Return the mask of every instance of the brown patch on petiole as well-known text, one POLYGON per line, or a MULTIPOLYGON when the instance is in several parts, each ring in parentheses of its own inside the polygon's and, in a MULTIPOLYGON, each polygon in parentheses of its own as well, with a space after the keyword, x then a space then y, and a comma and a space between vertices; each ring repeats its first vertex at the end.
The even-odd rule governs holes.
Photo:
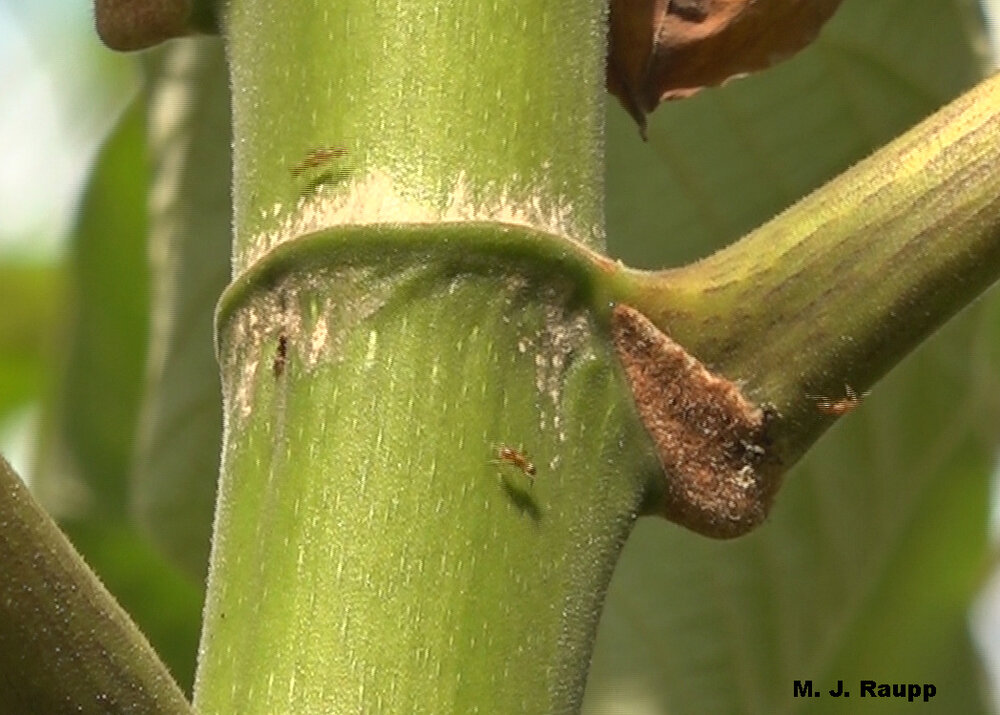
POLYGON ((732 381, 714 374, 635 309, 619 303, 612 311, 613 341, 631 387, 642 422, 655 443, 666 477, 662 512, 666 518, 702 534, 717 538, 732 538, 746 533, 765 520, 778 485, 774 470, 765 473, 762 468, 769 458, 767 431, 770 412, 750 403, 732 381))

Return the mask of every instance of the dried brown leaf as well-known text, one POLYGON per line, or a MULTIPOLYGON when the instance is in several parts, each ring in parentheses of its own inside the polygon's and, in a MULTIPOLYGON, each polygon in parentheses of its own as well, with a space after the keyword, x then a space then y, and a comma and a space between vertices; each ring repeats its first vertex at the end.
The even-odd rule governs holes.
POLYGON ((687 97, 704 87, 718 85, 730 78, 763 69, 796 53, 814 40, 823 25, 834 13, 842 0, 612 0, 610 11, 609 48, 607 86, 635 119, 644 134, 647 116, 664 100, 687 97))

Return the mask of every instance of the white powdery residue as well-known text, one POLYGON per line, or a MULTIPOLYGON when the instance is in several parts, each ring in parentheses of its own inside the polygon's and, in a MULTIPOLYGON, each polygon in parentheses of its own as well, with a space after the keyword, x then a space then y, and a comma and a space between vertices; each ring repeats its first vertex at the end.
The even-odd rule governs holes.
POLYGON ((557 197, 549 207, 544 206, 541 193, 537 191, 512 192, 509 186, 519 184, 518 176, 513 176, 508 186, 499 187, 497 202, 490 204, 475 203, 471 194, 469 183, 464 173, 460 173, 451 192, 449 201, 439 221, 490 221, 525 226, 578 241, 583 238, 577 234, 572 221, 575 211, 573 205, 564 197, 557 197))
POLYGON ((225 391, 232 396, 235 417, 243 421, 250 416, 254 406, 255 391, 263 364, 271 365, 277 348, 278 336, 284 336, 287 351, 297 351, 297 345, 301 342, 302 320, 297 311, 286 310, 281 306, 283 299, 276 293, 267 296, 263 300, 253 301, 233 316, 226 331, 224 361, 235 364, 237 374, 234 381, 226 384, 225 391))
POLYGON ((536 380, 535 384, 536 388, 539 392, 543 392, 546 390, 547 382, 546 376, 550 373, 547 369, 547 361, 545 353, 541 351, 535 354, 534 358, 534 362, 536 369, 536 380))
MULTIPOLYGON (((513 191, 508 187, 486 187, 481 191, 498 197, 493 203, 475 202, 469 181, 463 172, 458 175, 443 209, 416 200, 403 194, 387 173, 376 170, 363 177, 353 179, 335 192, 322 191, 301 199, 279 219, 281 204, 275 204, 271 211, 278 224, 255 236, 249 244, 249 250, 239 258, 239 265, 244 268, 278 245, 302 235, 341 225, 452 223, 473 221, 494 222, 523 226, 578 241, 584 241, 573 221, 575 209, 565 196, 543 201, 541 192, 532 189, 513 191)), ((513 176, 509 184, 516 185, 519 177, 513 176)), ((596 234, 599 230, 591 228, 588 234, 596 234)))
POLYGON ((364 361, 364 369, 369 370, 374 364, 376 354, 378 334, 376 330, 370 330, 367 349, 364 361))
MULTIPOLYGON (((259 321, 256 309, 250 308, 235 315, 225 343, 225 354, 222 359, 224 364, 236 364, 237 372, 233 381, 224 381, 224 392, 231 396, 232 404, 236 407, 235 416, 244 421, 252 411, 254 381, 259 367, 260 358, 259 347, 261 340, 260 332, 257 328, 259 321)), ((229 370, 223 369, 223 375, 231 374, 229 370)))
POLYGON ((245 420, 250 416, 253 403, 251 394, 260 360, 252 359, 243 363, 237 389, 236 400, 241 418, 245 420))
POLYGON ((309 348, 307 355, 307 367, 314 368, 318 363, 320 358, 328 344, 328 327, 326 313, 318 315, 310 337, 309 348))
MULTIPOLYGON (((582 346, 590 332, 586 316, 581 314, 571 317, 554 307, 557 303, 549 302, 544 328, 539 337, 539 347, 535 357, 536 374, 535 381, 538 391, 547 397, 554 410, 552 421, 561 441, 565 441, 561 411, 562 386, 570 360, 570 356, 582 346)), ((543 412, 541 419, 543 429, 547 420, 543 412)))

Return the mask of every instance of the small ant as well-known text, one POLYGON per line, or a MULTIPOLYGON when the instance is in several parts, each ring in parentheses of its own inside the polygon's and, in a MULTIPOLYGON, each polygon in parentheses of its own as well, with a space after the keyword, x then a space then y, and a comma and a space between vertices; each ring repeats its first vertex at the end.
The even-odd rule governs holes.
POLYGON ((870 393, 866 392, 859 396, 853 388, 849 385, 845 383, 845 397, 835 400, 827 397, 808 395, 807 396, 816 401, 816 406, 819 411, 825 414, 836 416, 841 416, 852 411, 860 405, 862 399, 870 393))
POLYGON ((497 452, 498 461, 504 461, 516 465, 528 478, 533 486, 536 473, 536 467, 524 453, 512 447, 505 445, 501 445, 497 452))
POLYGON ((311 150, 306 154, 302 161, 292 167, 290 171, 293 177, 299 177, 305 170, 321 166, 332 159, 346 156, 347 150, 342 147, 320 147, 311 150))

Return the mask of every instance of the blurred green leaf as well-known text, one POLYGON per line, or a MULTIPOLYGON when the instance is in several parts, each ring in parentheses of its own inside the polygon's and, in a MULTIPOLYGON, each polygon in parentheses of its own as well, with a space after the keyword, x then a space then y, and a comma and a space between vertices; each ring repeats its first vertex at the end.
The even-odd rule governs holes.
POLYGON ((54 395, 43 417, 43 435, 33 487, 47 508, 58 517, 85 513, 97 499, 103 516, 124 515, 127 498, 127 475, 131 464, 148 329, 148 273, 146 255, 146 192, 148 172, 145 155, 141 104, 135 104, 124 116, 100 154, 82 201, 70 249, 66 296, 65 327, 61 348, 62 364, 54 395))
POLYGON ((222 436, 222 400, 219 370, 214 351, 213 309, 230 275, 231 177, 229 86, 223 44, 217 37, 175 40, 150 56, 149 132, 155 179, 152 189, 150 248, 153 259, 152 331, 133 482, 131 511, 171 560, 200 581, 206 576, 222 436))
POLYGON ((59 269, 49 264, 0 263, 0 305, 9 307, 0 311, 0 425, 10 416, 12 412, 39 398, 48 384, 53 336, 61 297, 62 277, 59 269))
POLYGON ((132 615, 184 687, 191 686, 200 620, 201 585, 174 572, 139 533, 126 512, 146 354, 148 328, 147 207, 148 169, 145 147, 144 102, 135 102, 123 117, 100 152, 81 205, 70 249, 61 368, 43 410, 37 467, 31 483, 36 494, 125 609, 132 615))
MULTIPOLYGON (((912 709, 911 703, 859 701, 858 679, 937 684, 939 694, 924 710, 948 713, 986 712, 976 660, 967 631, 967 611, 987 565, 988 482, 997 436, 982 426, 998 423, 1000 297, 994 293, 966 312, 896 369, 861 407, 828 434, 790 476, 767 525, 737 542, 710 542, 654 519, 641 522, 616 570, 599 634, 583 712, 702 713, 845 712, 857 707, 881 713, 912 709), (855 695, 849 706, 833 698, 791 699, 794 679, 810 679, 827 690, 842 678, 855 695)), ((907 4, 847 2, 816 44, 794 60, 762 74, 660 109, 652 124, 649 145, 642 145, 624 114, 612 107, 609 122, 608 215, 612 249, 629 263, 653 267, 692 261, 734 240, 970 86, 983 72, 968 29, 977 27, 970 3, 918 0, 907 4)))

